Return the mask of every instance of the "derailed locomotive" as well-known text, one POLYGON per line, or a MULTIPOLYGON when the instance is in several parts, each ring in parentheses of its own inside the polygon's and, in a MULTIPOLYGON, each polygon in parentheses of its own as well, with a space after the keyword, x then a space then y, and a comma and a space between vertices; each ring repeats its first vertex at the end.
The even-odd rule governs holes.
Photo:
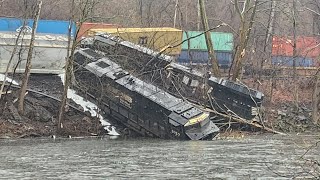
POLYGON ((189 100, 196 102, 205 102, 206 105, 216 110, 216 111, 250 120, 254 119, 258 115, 262 102, 264 96, 261 92, 251 89, 244 85, 231 81, 225 79, 212 77, 208 74, 202 73, 191 68, 174 63, 174 58, 154 51, 150 49, 125 41, 107 34, 96 35, 91 48, 98 51, 102 52, 109 57, 112 58, 116 57, 115 61, 125 68, 134 73, 139 75, 140 78, 148 82, 152 82, 157 86, 167 90, 171 93, 179 97, 185 97, 189 100))
POLYGON ((121 68, 118 64, 105 57, 101 56, 91 49, 83 49, 77 51, 75 54, 74 71, 75 79, 77 83, 75 87, 82 94, 86 95, 96 102, 102 110, 110 117, 120 122, 132 130, 144 136, 157 137, 167 139, 189 139, 194 140, 209 139, 218 134, 219 129, 210 119, 208 113, 202 111, 186 101, 175 97, 157 87, 143 81, 133 76, 129 73, 121 68))

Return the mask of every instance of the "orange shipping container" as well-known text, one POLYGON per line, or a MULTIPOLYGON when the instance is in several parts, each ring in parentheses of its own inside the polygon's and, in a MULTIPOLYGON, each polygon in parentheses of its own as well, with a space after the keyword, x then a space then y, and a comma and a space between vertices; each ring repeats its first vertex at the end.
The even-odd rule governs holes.
MULTIPOLYGON (((297 55, 301 57, 303 57, 316 58, 320 56, 320 44, 319 46, 320 41, 318 38, 314 37, 299 36, 296 41, 297 47, 297 55)), ((272 45, 272 55, 275 56, 288 56, 292 57, 293 55, 293 37, 285 37, 273 36, 272 45)))
POLYGON ((94 29, 104 28, 102 29, 110 28, 119 28, 120 26, 116 24, 110 24, 98 23, 94 23, 84 22, 81 26, 79 32, 77 36, 77 39, 81 39, 83 37, 88 37, 88 34, 89 30, 94 29))

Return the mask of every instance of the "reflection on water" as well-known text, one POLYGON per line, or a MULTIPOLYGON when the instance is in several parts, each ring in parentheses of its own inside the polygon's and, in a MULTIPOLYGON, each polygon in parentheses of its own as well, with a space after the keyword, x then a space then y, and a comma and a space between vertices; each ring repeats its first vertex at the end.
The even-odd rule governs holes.
MULTIPOLYGON (((313 174, 308 174, 310 162, 306 164, 304 160, 300 158, 305 152, 308 147, 317 141, 317 137, 313 136, 273 136, 259 136, 248 139, 223 140, 211 141, 172 141, 149 139, 114 140, 106 139, 64 140, 55 140, 51 139, 43 140, 13 140, 0 141, 0 178, 7 179, 102 179, 217 179, 270 179, 277 178, 290 179, 295 176, 310 176, 313 174)), ((314 147, 304 158, 308 159, 319 160, 319 147, 314 147)))

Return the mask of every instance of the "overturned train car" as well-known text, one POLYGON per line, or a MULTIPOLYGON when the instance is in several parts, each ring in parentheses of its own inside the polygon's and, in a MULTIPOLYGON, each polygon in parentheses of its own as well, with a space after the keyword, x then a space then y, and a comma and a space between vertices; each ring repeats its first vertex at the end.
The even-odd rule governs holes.
POLYGON ((123 124, 132 130, 144 136, 157 137, 165 139, 189 139, 193 140, 210 139, 218 133, 219 129, 209 118, 209 114, 200 110, 189 103, 173 96, 157 87, 143 81, 131 75, 126 71, 122 69, 119 65, 108 58, 101 56, 90 49, 83 49, 76 52, 74 66, 74 73, 77 84, 75 88, 79 90, 81 94, 91 97, 108 116, 123 124))
POLYGON ((154 51, 150 49, 125 41, 107 34, 102 34, 95 37, 91 48, 100 52, 112 59, 116 57, 115 61, 125 69, 137 75, 142 79, 164 89, 166 89, 177 97, 186 98, 191 101, 198 102, 205 102, 206 105, 220 112, 249 120, 256 118, 259 112, 264 95, 260 92, 249 88, 243 84, 238 83, 220 78, 216 78, 204 73, 195 70, 185 66, 180 65, 174 62, 174 58, 154 51))

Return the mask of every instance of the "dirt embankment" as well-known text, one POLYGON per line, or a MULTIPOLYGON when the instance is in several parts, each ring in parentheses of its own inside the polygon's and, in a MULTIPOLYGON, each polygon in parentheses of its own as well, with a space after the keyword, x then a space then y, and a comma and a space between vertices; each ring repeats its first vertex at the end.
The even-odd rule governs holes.
POLYGON ((312 123, 312 102, 313 82, 313 78, 300 77, 295 82, 292 78, 290 79, 266 79, 259 83, 254 81, 254 77, 243 81, 250 87, 257 88, 265 94, 265 98, 263 104, 264 111, 263 115, 266 122, 269 126, 274 128, 280 131, 288 133, 292 133, 313 132, 320 131, 320 127, 312 123), (294 97, 295 92, 294 89, 297 88, 298 96, 298 108, 296 107, 296 103, 294 97))
MULTIPOLYGON (((16 100, 18 96, 18 88, 10 88, 12 92, 4 96, 0 103, 0 138, 35 137, 48 137, 57 134, 56 130, 57 124, 57 118, 60 102, 56 100, 43 95, 30 92, 26 95, 25 104, 25 113, 21 117, 17 111, 17 104, 16 100)), ((83 113, 79 107, 77 107, 79 110, 70 106, 67 106, 64 121, 62 124, 63 128, 59 134, 62 136, 85 136, 100 135, 105 133, 101 124, 97 118, 91 117, 89 113, 83 113)), ((50 75, 40 76, 30 76, 29 88, 33 90, 38 91, 56 98, 60 98, 63 90, 63 86, 59 77, 50 75)), ((19 82, 19 77, 16 77, 17 81, 19 82)))

